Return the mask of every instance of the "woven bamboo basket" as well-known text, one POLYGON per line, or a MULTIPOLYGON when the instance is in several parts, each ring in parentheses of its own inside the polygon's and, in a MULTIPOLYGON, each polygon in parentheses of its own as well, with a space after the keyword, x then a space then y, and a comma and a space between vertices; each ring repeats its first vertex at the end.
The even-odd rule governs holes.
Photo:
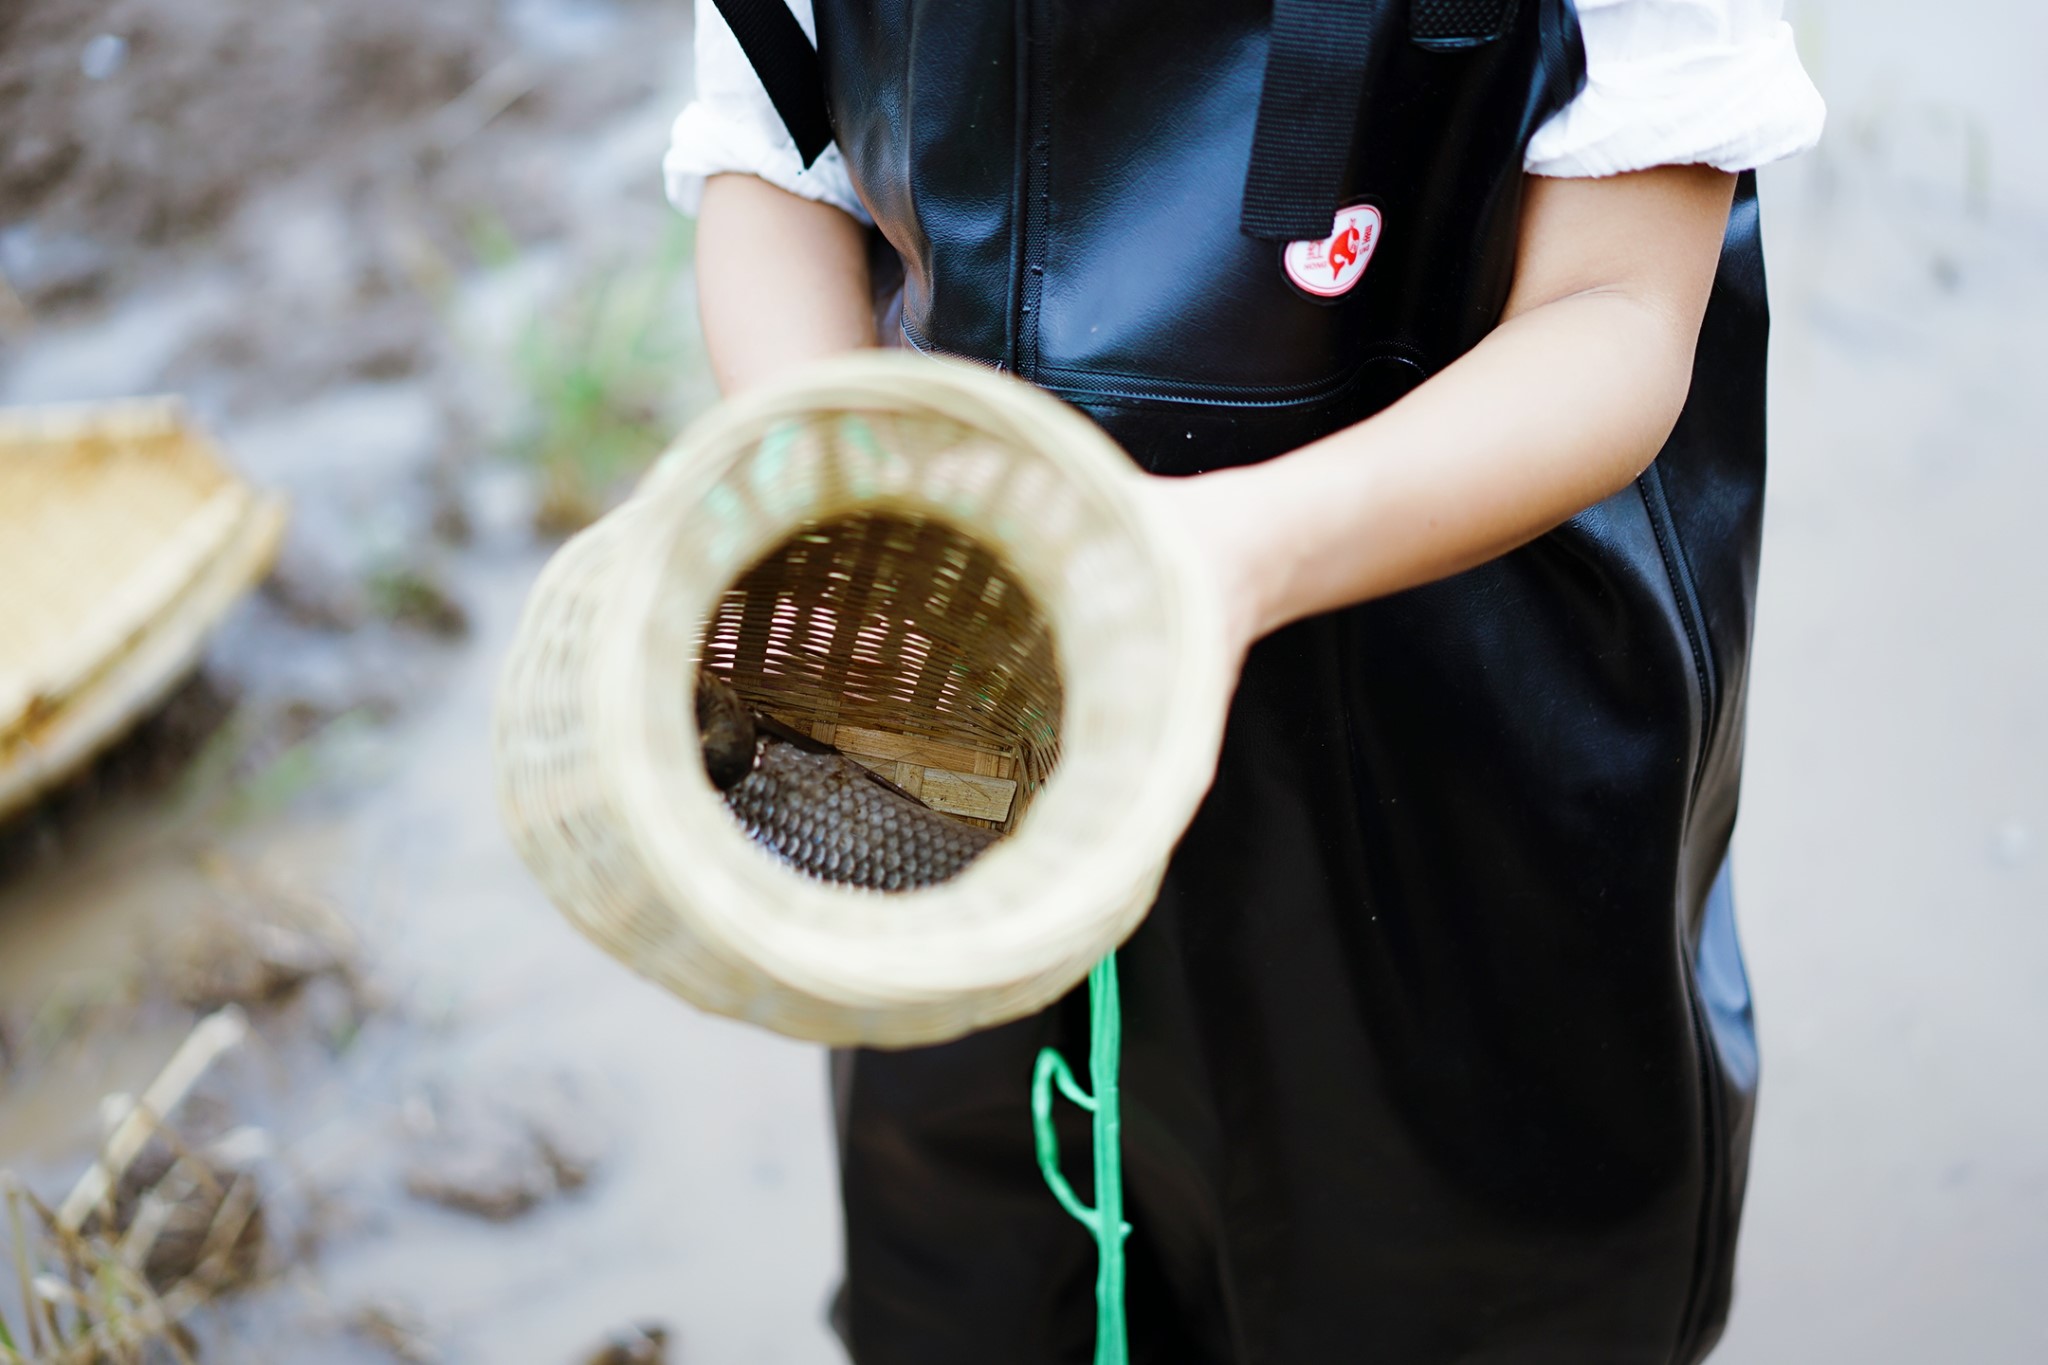
POLYGON ((282 500, 256 493, 233 473, 173 399, 153 399, 84 406, 0 411, 0 817, 10 813, 76 770, 153 707, 195 665, 207 635, 237 599, 265 575, 275 557, 286 516, 282 500))
POLYGON ((892 1047, 938 1042, 1034 1011, 1064 994, 1138 925, 1155 895, 1168 855, 1212 777, 1230 683, 1218 609, 1188 544, 1135 494, 1143 477, 1092 422, 1029 386, 970 366, 877 352, 820 364, 784 385, 726 403, 684 433, 629 501, 558 551, 531 596, 502 681, 494 734, 503 809, 517 847, 558 906, 587 936, 639 972, 701 1007, 807 1040, 892 1047), (698 666, 729 680, 754 707, 830 741, 939 808, 998 827, 1006 836, 952 881, 902 894, 851 888, 799 874, 751 843, 705 775, 691 696, 698 666))

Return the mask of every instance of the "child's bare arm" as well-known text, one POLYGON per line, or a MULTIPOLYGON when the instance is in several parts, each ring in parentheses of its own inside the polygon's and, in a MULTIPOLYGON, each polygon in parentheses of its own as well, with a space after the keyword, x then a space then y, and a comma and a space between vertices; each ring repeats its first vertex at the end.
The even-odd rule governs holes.
MULTIPOLYGON (((1157 496, 1210 549, 1241 645, 1292 620, 1447 576, 1524 543, 1626 484, 1655 456, 1682 406, 1732 193, 1731 175, 1685 166, 1597 180, 1532 179, 1525 204, 1516 280, 1500 326, 1468 354, 1386 412, 1274 461, 1154 485, 1157 496)), ((799 198, 754 177, 722 174, 707 182, 698 228, 698 278, 705 332, 720 389, 732 393, 824 355, 875 344, 863 227, 841 210, 799 198)))
POLYGON ((1266 464, 1154 484, 1158 496, 1210 549, 1242 643, 1298 618, 1407 588, 1466 569, 1535 537, 1629 483, 1656 454, 1676 420, 1689 388, 1692 359, 1731 203, 1733 176, 1684 166, 1597 180, 1531 180, 1524 210, 1516 280, 1502 324, 1473 350, 1386 412, 1266 464))
POLYGON ((729 394, 773 377, 805 361, 876 343, 863 226, 838 208, 804 199, 750 175, 717 175, 707 180, 698 220, 696 255, 701 316, 715 377, 722 391, 729 394))

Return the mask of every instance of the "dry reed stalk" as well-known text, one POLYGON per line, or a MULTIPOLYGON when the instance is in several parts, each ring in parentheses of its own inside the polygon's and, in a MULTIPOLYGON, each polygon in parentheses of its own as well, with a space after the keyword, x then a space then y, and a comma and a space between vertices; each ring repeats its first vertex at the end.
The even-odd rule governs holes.
POLYGON ((1 1171, 25 1322, 26 1351, 0 1314, 0 1365, 120 1365, 141 1361, 151 1345, 167 1350, 178 1365, 195 1365, 180 1338, 180 1322, 234 1281, 232 1261, 261 1210, 254 1180, 238 1175, 222 1187, 209 1165, 163 1123, 219 1057, 247 1037, 247 1021, 238 1008, 230 1007, 200 1020, 139 1100, 128 1104, 89 1168, 56 1211, 47 1206, 11 1172, 1 1171), (160 1181, 143 1195, 126 1230, 115 1225, 114 1190, 153 1136, 170 1143, 174 1156, 171 1172, 189 1169, 197 1189, 219 1193, 190 1270, 160 1293, 144 1267, 169 1218, 160 1181), (95 1229, 87 1226, 95 1211, 103 1215, 95 1229), (34 1235, 24 1209, 35 1217, 34 1235))
POLYGON ((246 1016, 238 1007, 230 1006, 201 1019, 128 1115, 117 1125, 96 1160, 67 1197, 57 1213, 59 1226, 75 1234, 91 1213, 109 1199, 118 1180, 151 1137, 218 1057, 244 1040, 248 1029, 246 1016))
MULTIPOLYGON (((41 1329, 35 1315, 35 1299, 25 1222, 21 1216, 20 1203, 24 1189, 13 1172, 0 1172, 0 1180, 6 1186, 6 1199, 14 1246, 17 1271, 30 1348, 39 1353, 42 1349, 41 1329)), ((7 1344, 10 1354, 19 1357, 10 1332, 7 1344)), ((4 1330, 4 1315, 0 1315, 0 1330, 4 1330)))

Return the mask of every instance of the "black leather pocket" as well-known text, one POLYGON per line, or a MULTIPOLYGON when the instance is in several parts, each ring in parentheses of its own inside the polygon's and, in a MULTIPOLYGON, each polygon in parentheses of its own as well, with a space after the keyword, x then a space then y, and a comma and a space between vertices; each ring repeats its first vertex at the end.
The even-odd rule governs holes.
POLYGON ((1418 361, 1404 353, 1390 350, 1372 354, 1344 375, 1285 397, 1272 390, 1213 391, 1202 399, 1185 394, 1179 386, 1145 389, 1102 375, 1084 384, 1050 386, 1052 391, 1086 411, 1149 473, 1187 475, 1225 467, 1255 463, 1317 440, 1382 410, 1421 383, 1427 374, 1418 361))
POLYGON ((1410 35, 1413 42, 1422 47, 1432 49, 1459 49, 1479 46, 1493 42, 1506 32, 1513 18, 1518 0, 1410 0, 1410 35))

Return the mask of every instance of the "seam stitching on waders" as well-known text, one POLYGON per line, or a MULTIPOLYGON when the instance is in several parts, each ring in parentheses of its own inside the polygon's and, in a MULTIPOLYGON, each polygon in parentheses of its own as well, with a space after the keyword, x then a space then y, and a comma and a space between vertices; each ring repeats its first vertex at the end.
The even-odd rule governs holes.
POLYGON ((1306 384, 1266 386, 1232 386, 1208 384, 1198 381, 1174 381, 1102 371, 1062 368, 1041 369, 1037 377, 1040 386, 1076 401, 1121 401, 1136 404, 1182 404, 1211 407, 1276 408, 1301 405, 1332 397, 1353 384, 1374 365, 1388 360, 1408 364, 1425 379, 1432 373, 1419 350, 1402 342, 1373 347, 1351 368, 1306 384))
POLYGON ((1653 533, 1693 661, 1697 691, 1701 709, 1687 811, 1688 823, 1701 788, 1716 725, 1717 689, 1705 620, 1677 534, 1659 471, 1653 462, 1636 481, 1653 533))
POLYGON ((1680 1319, 1674 1359, 1675 1365, 1689 1365, 1703 1335, 1708 1283, 1720 1254, 1718 1209, 1725 1177, 1722 1158, 1725 1140, 1718 1053, 1702 1004, 1690 948, 1682 945, 1689 1015, 1700 1076, 1700 1092, 1706 1136, 1703 1158, 1702 1184, 1694 1249, 1694 1265, 1680 1319))
POLYGON ((899 320, 899 330, 906 344, 913 350, 924 355, 958 360, 984 367, 1000 373, 1011 372, 1011 367, 1001 362, 943 348, 931 343, 905 313, 899 320))
MULTIPOLYGON (((1722 1196, 1725 1116, 1722 1111, 1718 1054, 1699 996, 1696 972, 1687 937, 1681 934, 1679 946, 1699 1087, 1704 1133, 1701 1186, 1695 1232, 1693 1265, 1679 1319, 1673 1362, 1689 1362, 1702 1334, 1707 1288, 1719 1251, 1717 1208, 1722 1196)), ((1701 711, 1697 751, 1687 811, 1688 823, 1702 783, 1713 726, 1716 687, 1705 623, 1658 469, 1653 462, 1636 481, 1692 655, 1701 711)))
MULTIPOLYGON (((1032 133, 1029 81, 1036 55, 1031 52, 1030 2, 1017 4, 1013 34, 1013 139, 1014 143, 1010 235, 1011 239, 1010 284, 1005 323, 1005 358, 997 367, 1015 373, 1020 361, 1020 311, 1025 289, 1025 221, 1029 192, 1030 140, 1032 133)), ((913 340, 913 345, 920 350, 933 350, 913 340)), ((906 335, 910 335, 907 313, 904 320, 906 335)))
POLYGON ((1043 284, 1049 220, 1050 96, 1050 26, 1040 21, 1039 8, 1046 0, 1023 0, 1022 9, 1030 45, 1025 75, 1030 143, 1026 179, 1021 279, 1022 291, 1015 368, 1020 377, 1037 380, 1043 299, 1043 284))

